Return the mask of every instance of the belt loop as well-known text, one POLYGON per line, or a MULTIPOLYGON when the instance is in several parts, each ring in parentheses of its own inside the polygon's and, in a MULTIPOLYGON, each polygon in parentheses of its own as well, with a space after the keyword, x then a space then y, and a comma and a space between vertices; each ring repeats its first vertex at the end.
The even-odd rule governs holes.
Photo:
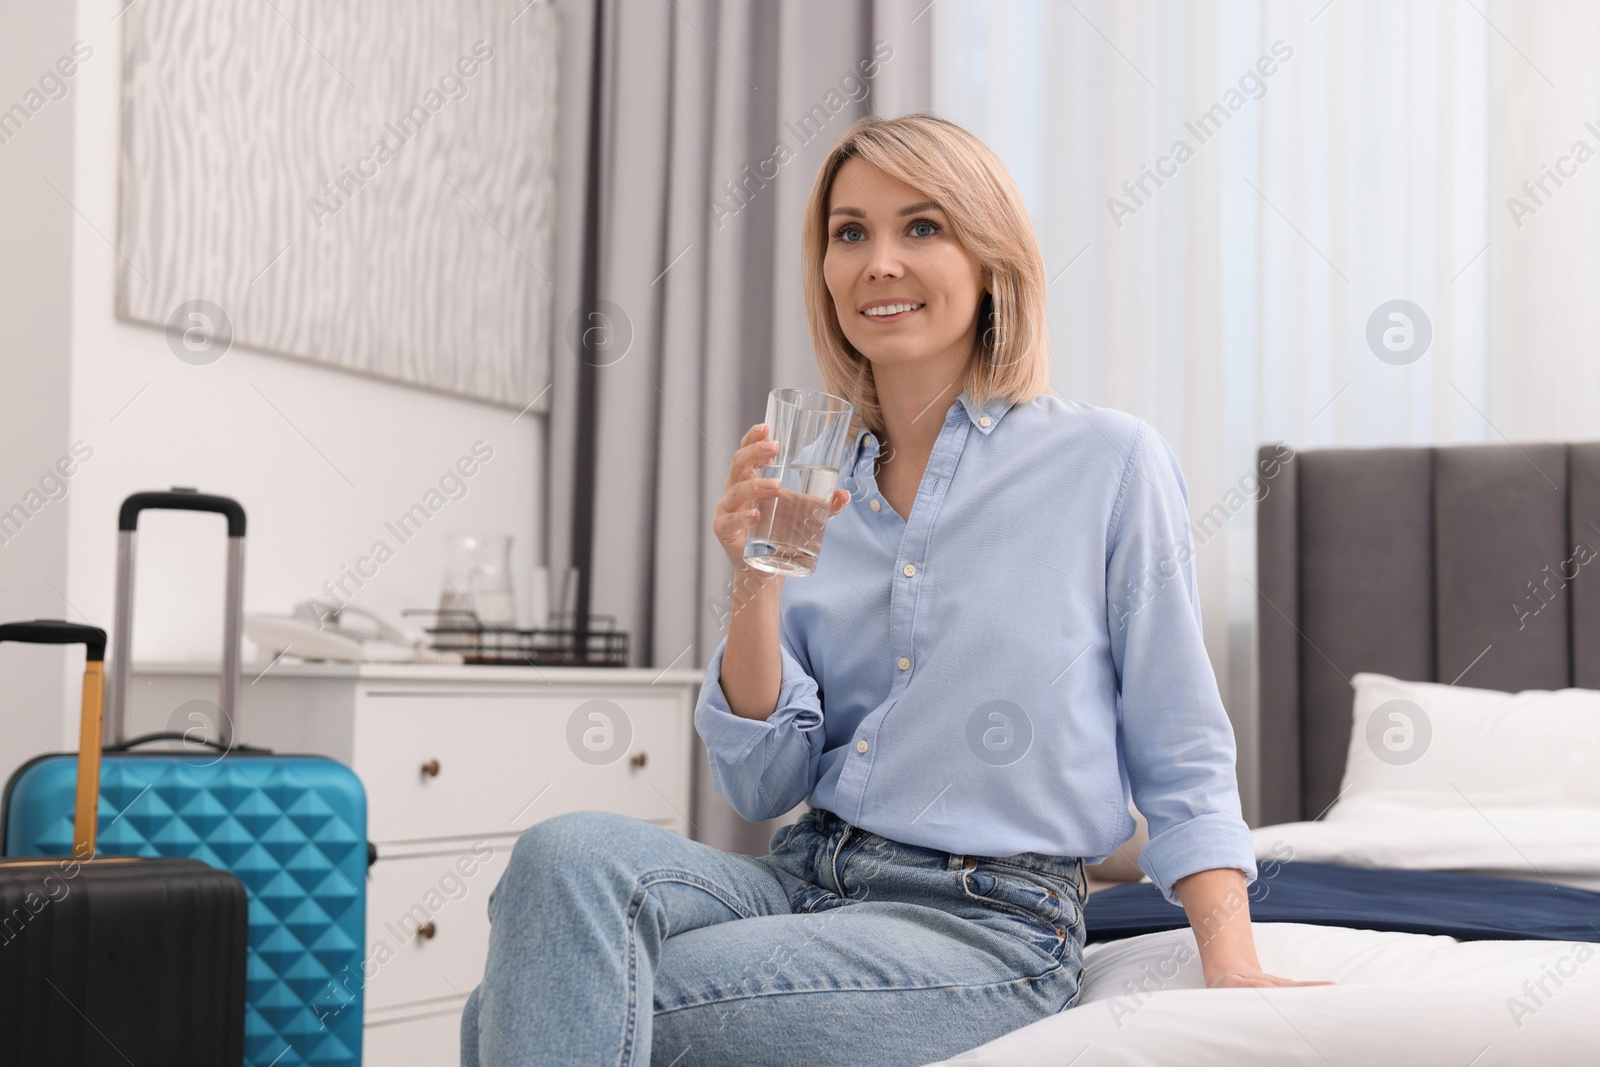
POLYGON ((856 829, 841 818, 840 823, 841 828, 834 846, 829 864, 831 878, 833 882, 833 891, 841 896, 846 895, 842 882, 839 860, 856 829))

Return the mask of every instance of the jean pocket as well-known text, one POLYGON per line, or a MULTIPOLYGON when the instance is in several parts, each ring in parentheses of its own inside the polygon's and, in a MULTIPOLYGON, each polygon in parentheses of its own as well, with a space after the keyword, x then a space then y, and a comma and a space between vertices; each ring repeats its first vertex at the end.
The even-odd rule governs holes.
POLYGON ((1081 922, 1081 911, 1075 887, 1036 871, 982 858, 974 858, 973 866, 963 869, 962 888, 969 898, 1003 912, 1031 922, 1059 938, 1065 938, 1067 929, 1081 922))

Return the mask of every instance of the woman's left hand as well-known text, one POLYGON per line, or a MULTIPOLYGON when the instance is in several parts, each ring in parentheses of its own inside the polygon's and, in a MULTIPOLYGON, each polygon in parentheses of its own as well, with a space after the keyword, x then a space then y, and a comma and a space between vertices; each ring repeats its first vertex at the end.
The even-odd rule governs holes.
POLYGON ((1227 969, 1206 977, 1206 988, 1265 987, 1309 986, 1337 984, 1328 980, 1295 980, 1267 974, 1258 967, 1243 965, 1227 969))

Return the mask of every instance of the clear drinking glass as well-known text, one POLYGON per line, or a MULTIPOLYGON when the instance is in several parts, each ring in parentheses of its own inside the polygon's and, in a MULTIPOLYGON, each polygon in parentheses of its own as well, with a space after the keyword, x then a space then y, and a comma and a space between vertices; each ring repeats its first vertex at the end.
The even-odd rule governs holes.
POLYGON ((828 513, 828 500, 837 483, 848 446, 853 409, 846 400, 820 391, 797 388, 778 388, 770 392, 765 420, 771 430, 767 439, 779 443, 779 450, 761 471, 761 478, 780 478, 778 495, 758 501, 758 521, 747 530, 744 560, 750 567, 785 576, 804 577, 814 572, 828 513))

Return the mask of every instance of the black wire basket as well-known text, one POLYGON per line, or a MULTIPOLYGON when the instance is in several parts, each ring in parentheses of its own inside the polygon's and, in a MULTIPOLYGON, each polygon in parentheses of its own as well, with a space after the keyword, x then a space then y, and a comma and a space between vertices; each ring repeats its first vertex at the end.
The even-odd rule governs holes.
POLYGON ((459 652, 466 664, 552 666, 627 667, 629 634, 615 629, 615 616, 589 615, 589 627, 581 648, 573 614, 551 614, 548 627, 536 629, 511 629, 486 623, 472 610, 405 609, 403 615, 432 617, 435 625, 424 627, 434 650, 459 652))

